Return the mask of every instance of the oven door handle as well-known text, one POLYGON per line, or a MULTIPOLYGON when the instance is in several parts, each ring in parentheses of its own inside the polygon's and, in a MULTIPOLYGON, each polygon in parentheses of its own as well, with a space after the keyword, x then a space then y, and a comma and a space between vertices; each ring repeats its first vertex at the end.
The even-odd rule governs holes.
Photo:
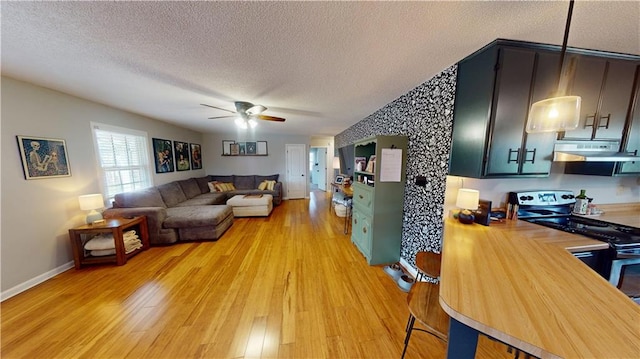
POLYGON ((592 257, 594 256, 593 252, 576 252, 571 254, 577 258, 587 258, 592 257))

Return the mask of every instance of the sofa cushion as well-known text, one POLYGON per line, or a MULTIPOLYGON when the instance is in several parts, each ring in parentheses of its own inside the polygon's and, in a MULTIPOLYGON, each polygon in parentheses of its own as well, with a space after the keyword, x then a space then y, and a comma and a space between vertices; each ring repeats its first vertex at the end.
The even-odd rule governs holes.
POLYGON ((210 181, 224 182, 229 183, 233 183, 234 181, 234 175, 216 176, 212 176, 214 175, 210 176, 210 181))
POLYGON ((273 181, 278 182, 279 174, 273 174, 275 175, 271 175, 265 176, 257 175, 255 176, 255 180, 256 184, 258 184, 264 181, 270 180, 273 181))
POLYGON ((203 194, 193 198, 187 200, 176 205, 176 207, 209 205, 225 204, 227 196, 225 193, 220 192, 211 193, 203 194))
POLYGON ((232 214, 232 207, 225 205, 209 205, 205 206, 197 206, 181 207, 167 208, 167 217, 162 225, 166 228, 198 227, 205 226, 213 226, 218 224, 225 220, 228 216, 232 214))
POLYGON ((209 185, 210 192, 221 192, 232 191, 236 189, 233 183, 225 183, 214 181, 213 182, 209 182, 208 187, 209 185))
POLYGON ((237 189, 256 189, 255 175, 235 175, 234 184, 237 189))
POLYGON ((150 188, 138 191, 121 193, 114 196, 113 207, 116 208, 125 208, 148 207, 159 207, 166 208, 167 206, 163 200, 160 193, 156 187, 150 188))
POLYGON ((258 186, 257 190, 265 190, 267 186, 267 181, 262 181, 258 186))
POLYGON ((184 193, 188 200, 189 199, 193 198, 201 194, 201 191, 198 185, 198 184, 194 178, 190 178, 190 179, 178 181, 178 182, 184 193))
POLYGON ((210 177, 211 176, 205 176, 203 177, 195 178, 196 181, 200 189, 201 193, 206 193, 210 192, 210 190, 208 186, 208 182, 212 181, 210 177))
POLYGON ((165 202, 167 207, 175 207, 178 203, 183 202, 187 200, 187 198, 181 188, 177 182, 171 182, 156 187, 165 202))

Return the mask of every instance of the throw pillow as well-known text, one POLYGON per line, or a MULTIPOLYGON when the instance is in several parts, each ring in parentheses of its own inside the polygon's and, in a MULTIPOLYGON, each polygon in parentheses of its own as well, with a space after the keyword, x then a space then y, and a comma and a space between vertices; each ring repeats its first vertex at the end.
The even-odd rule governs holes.
POLYGON ((94 237, 87 242, 84 246, 85 250, 101 250, 114 249, 115 245, 114 238, 112 234, 103 234, 94 237))
POLYGON ((258 189, 259 190, 265 190, 267 187, 267 181, 263 181, 259 184, 258 189))
POLYGON ((276 183, 276 181, 272 180, 268 180, 270 181, 266 181, 267 183, 266 189, 270 191, 273 191, 276 183))
POLYGON ((236 190, 235 185, 234 187, 233 183, 217 183, 213 185, 215 186, 215 188, 220 192, 231 191, 236 190))
POLYGON ((214 181, 211 182, 208 182, 209 191, 212 192, 218 192, 218 189, 214 186, 220 182, 214 181))

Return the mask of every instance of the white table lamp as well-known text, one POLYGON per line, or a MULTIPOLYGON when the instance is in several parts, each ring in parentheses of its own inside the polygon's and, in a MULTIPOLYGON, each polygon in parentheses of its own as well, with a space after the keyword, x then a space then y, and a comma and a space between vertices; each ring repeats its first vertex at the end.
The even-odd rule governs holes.
POLYGON ((82 195, 78 197, 79 202, 81 210, 90 211, 86 217, 86 224, 92 224, 96 222, 102 222, 103 218, 102 214, 96 211, 96 209, 104 208, 104 202, 102 194, 91 194, 87 195, 82 195))
POLYGON ((458 191, 456 203, 456 207, 460 208, 461 210, 458 214, 458 220, 462 223, 466 224, 470 224, 474 222, 475 218, 472 211, 477 210, 479 201, 479 191, 471 189, 460 188, 458 191))

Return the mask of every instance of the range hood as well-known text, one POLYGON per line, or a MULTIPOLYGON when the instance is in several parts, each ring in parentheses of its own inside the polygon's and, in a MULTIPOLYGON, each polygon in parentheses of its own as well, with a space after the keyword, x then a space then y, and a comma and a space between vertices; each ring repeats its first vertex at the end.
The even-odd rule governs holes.
POLYGON ((591 141, 581 140, 573 141, 562 140, 556 142, 554 146, 554 156, 553 160, 556 162, 623 162, 640 161, 640 157, 633 153, 625 152, 619 152, 620 145, 620 141, 591 141))

